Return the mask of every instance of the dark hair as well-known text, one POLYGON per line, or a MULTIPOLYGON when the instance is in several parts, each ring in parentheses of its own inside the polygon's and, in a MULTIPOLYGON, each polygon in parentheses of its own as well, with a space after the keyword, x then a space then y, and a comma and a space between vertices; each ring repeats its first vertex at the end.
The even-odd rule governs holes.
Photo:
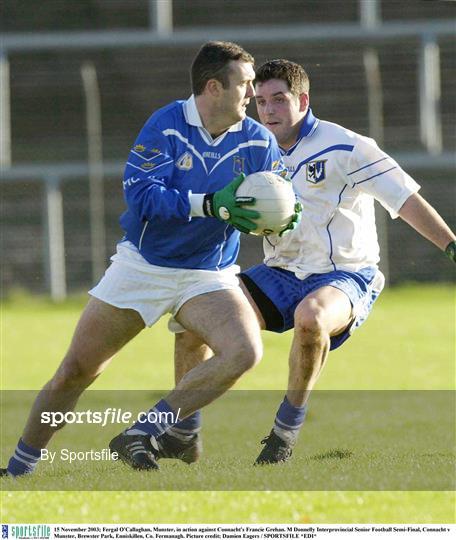
POLYGON ((239 60, 253 64, 255 59, 240 46, 234 43, 219 41, 210 41, 202 46, 194 60, 191 69, 191 80, 192 90, 195 95, 201 95, 210 79, 216 79, 222 84, 223 88, 228 88, 229 84, 229 62, 239 60))
POLYGON ((255 83, 261 83, 273 79, 279 79, 286 82, 291 93, 297 96, 303 93, 309 93, 310 87, 309 77, 302 66, 296 63, 283 59, 277 59, 266 62, 256 70, 256 76, 255 83))

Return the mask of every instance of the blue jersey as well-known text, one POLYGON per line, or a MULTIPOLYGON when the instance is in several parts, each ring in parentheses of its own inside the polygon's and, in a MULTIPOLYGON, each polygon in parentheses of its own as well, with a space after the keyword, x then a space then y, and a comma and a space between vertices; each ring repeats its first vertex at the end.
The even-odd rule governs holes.
POLYGON ((251 118, 246 118, 215 139, 203 127, 193 95, 189 100, 175 102, 155 112, 144 125, 131 151, 126 165, 123 186, 128 209, 120 219, 126 238, 136 246, 143 257, 151 264, 168 267, 217 270, 235 263, 239 249, 239 232, 230 225, 211 217, 190 217, 189 193, 211 193, 221 189, 241 172, 246 174, 266 170, 281 172, 283 167, 279 148, 274 138, 267 129, 251 118))

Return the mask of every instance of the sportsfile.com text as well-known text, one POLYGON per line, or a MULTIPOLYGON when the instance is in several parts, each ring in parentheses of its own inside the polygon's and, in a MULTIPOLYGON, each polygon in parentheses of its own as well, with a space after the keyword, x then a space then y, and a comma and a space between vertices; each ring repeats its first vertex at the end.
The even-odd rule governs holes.
MULTIPOLYGON (((85 410, 87 411, 68 411, 64 413, 57 411, 43 411, 41 414, 41 424, 48 424, 52 427, 56 427, 63 424, 98 424, 103 427, 109 424, 130 424, 135 415, 132 412, 110 407, 104 410, 100 411, 85 410)), ((156 411, 141 412, 136 415, 136 421, 143 423, 150 422, 155 423, 164 421, 174 423, 179 421, 181 408, 179 408, 176 413, 170 412, 154 412, 156 411)))

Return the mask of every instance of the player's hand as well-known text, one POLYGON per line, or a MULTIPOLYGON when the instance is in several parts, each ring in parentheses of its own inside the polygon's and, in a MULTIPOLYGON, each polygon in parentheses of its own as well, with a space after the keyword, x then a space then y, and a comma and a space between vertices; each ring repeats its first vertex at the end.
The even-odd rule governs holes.
POLYGON ((453 241, 449 243, 445 250, 445 252, 448 257, 451 261, 456 263, 456 241, 453 241))
POLYGON ((227 222, 240 231, 247 234, 257 228, 257 224, 251 220, 260 217, 260 213, 254 210, 243 208, 246 205, 255 205, 255 197, 236 197, 235 193, 238 188, 245 179, 245 175, 242 173, 222 189, 214 193, 205 195, 203 206, 205 214, 216 218, 222 221, 227 222))
POLYGON ((297 201, 294 210, 295 212, 287 226, 279 233, 279 237, 282 237, 290 232, 296 228, 301 220, 302 211, 302 207, 301 203, 297 201))

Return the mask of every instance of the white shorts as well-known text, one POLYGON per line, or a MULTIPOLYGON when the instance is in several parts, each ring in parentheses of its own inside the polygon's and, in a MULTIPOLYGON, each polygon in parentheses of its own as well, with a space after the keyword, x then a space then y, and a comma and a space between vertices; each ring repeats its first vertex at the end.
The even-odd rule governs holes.
POLYGON ((174 319, 175 315, 185 302, 198 295, 225 289, 239 289, 239 282, 237 276, 240 270, 239 266, 233 265, 225 269, 216 271, 193 269, 182 269, 157 266, 148 263, 140 254, 137 249, 131 242, 126 241, 118 244, 116 253, 111 259, 112 263, 108 268, 99 283, 89 291, 89 294, 115 307, 133 309, 139 313, 148 327, 152 326, 165 313, 173 314, 168 323, 169 330, 176 333, 186 330, 174 319))

